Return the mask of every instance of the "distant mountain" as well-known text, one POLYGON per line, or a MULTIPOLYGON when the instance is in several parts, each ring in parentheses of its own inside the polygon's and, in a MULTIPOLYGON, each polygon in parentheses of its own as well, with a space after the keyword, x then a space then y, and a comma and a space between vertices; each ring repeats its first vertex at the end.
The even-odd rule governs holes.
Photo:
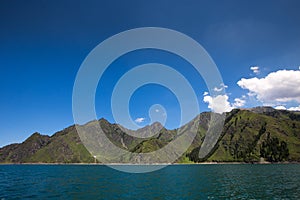
MULTIPOLYGON (((210 161, 221 162, 258 162, 262 161, 277 162, 287 161, 292 162, 300 162, 300 113, 282 110, 276 110, 270 107, 258 107, 250 109, 235 109, 226 114, 226 118, 223 131, 217 143, 213 149, 205 158, 199 159, 199 150, 207 131, 211 113, 207 112, 202 113, 192 121, 180 128, 184 130, 194 122, 199 124, 199 129, 195 138, 192 144, 188 149, 176 162, 180 163, 210 161)), ((0 163, 91 163, 96 162, 94 158, 87 150, 81 141, 74 125, 47 137, 36 132, 22 143, 8 145, 0 149, 0 163)), ((137 134, 142 135, 153 133, 153 136, 149 138, 137 138, 125 133, 133 130, 128 130, 119 125, 110 123, 103 118, 98 121, 93 121, 84 126, 88 128, 94 123, 99 123, 106 136, 117 146, 125 150, 137 153, 145 153, 154 151, 159 149, 171 142, 178 136, 176 130, 166 130, 160 123, 156 123, 137 130, 137 134)), ((125 163, 127 158, 123 158, 125 163)))

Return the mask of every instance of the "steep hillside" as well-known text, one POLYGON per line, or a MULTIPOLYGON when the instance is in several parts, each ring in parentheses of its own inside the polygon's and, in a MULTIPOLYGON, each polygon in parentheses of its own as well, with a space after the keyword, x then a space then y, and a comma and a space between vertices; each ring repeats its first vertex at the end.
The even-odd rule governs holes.
POLYGON ((52 137, 42 135, 35 133, 22 143, 9 145, 0 149, 0 162, 5 163, 64 163, 93 162, 93 158, 82 144, 74 126, 70 126, 72 127, 67 128, 62 131, 55 133, 52 137))
MULTIPOLYGON (((223 133, 214 151, 207 157, 207 161, 211 161, 230 162, 234 161, 253 162, 258 162, 262 158, 266 161, 274 162, 283 161, 300 161, 300 114, 295 112, 280 111, 270 108, 258 108, 247 110, 234 110, 227 115, 227 119, 224 128, 223 133)), ((196 148, 190 158, 198 162, 196 154, 197 150, 196 148)))
MULTIPOLYGON (((300 112, 281 111, 268 107, 258 107, 251 109, 236 109, 227 114, 222 134, 212 151, 204 159, 199 159, 199 150, 204 139, 210 117, 210 112, 202 113, 192 121, 180 128, 183 132, 193 124, 199 124, 199 128, 196 136, 192 144, 188 149, 176 162, 184 163, 191 162, 213 161, 222 162, 251 162, 268 161, 272 162, 293 161, 300 162, 300 112)), ((78 134, 74 125, 56 133, 50 137, 36 133, 32 135, 22 143, 18 144, 13 144, 0 148, 0 163, 91 163, 96 162, 94 158, 87 150, 83 144, 78 134)), ((98 121, 92 121, 83 126, 83 130, 94 133, 94 123, 100 123, 102 129, 111 142, 118 147, 131 152, 138 153, 148 153, 160 149, 174 140, 179 136, 176 130, 166 130, 160 123, 156 123, 137 130, 136 134, 145 136, 149 133, 155 133, 151 138, 139 138, 126 134, 125 131, 134 132, 116 124, 112 124, 103 118, 98 121)), ((126 163, 127 158, 122 158, 126 163)))

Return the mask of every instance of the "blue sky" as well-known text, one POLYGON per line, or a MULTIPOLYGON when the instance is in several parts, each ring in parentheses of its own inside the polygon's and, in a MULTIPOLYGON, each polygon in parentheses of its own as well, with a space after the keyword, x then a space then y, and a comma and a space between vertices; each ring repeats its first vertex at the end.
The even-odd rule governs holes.
MULTIPOLYGON (((276 108, 298 110, 300 102, 299 80, 300 52, 300 28, 299 1, 105 1, 15 1, 3 0, 0 5, 0 146, 15 142, 21 142, 34 132, 50 135, 74 123, 72 115, 72 89, 77 72, 85 58, 93 48, 110 36, 129 29, 141 27, 162 27, 179 31, 193 38, 205 48, 217 65, 226 86, 226 95, 216 99, 204 94, 207 89, 200 75, 196 73, 190 64, 176 55, 157 50, 144 50, 132 52, 121 57, 114 62, 105 73, 96 95, 96 110, 99 118, 103 117, 113 122, 110 107, 110 99, 113 87, 123 73, 140 64, 151 62, 161 63, 171 66, 187 77, 196 92, 201 112, 212 109, 219 110, 218 105, 230 110, 234 107, 251 107, 261 105, 270 105, 276 108)), ((158 85, 147 85, 138 89, 131 98, 129 106, 131 117, 138 120, 140 125, 146 125, 149 121, 148 111, 150 106, 158 103, 164 106, 168 115, 166 125, 169 129, 176 127, 180 121, 179 105, 174 95, 168 89, 158 85)))

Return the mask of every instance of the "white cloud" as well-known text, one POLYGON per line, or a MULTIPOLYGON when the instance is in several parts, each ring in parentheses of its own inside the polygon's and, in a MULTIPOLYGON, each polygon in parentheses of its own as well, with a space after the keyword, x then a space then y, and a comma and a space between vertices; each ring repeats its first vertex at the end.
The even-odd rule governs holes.
POLYGON ((135 121, 137 123, 141 123, 145 121, 145 118, 136 118, 135 121))
POLYGON ((228 88, 228 86, 223 83, 222 82, 221 87, 226 88, 228 88))
POLYGON ((249 90, 248 95, 252 95, 257 97, 257 99, 265 104, 270 104, 274 103, 278 105, 281 102, 286 102, 295 101, 300 103, 300 70, 278 70, 280 71, 273 72, 269 74, 265 77, 260 79, 256 77, 248 79, 244 78, 237 82, 237 83, 241 88, 249 90))
POLYGON ((243 107, 245 104, 246 102, 247 101, 241 98, 235 98, 234 101, 235 101, 232 106, 235 107, 243 107))
POLYGON ((252 73, 259 74, 260 72, 259 67, 257 66, 253 66, 249 68, 254 72, 252 73))
POLYGON ((300 111, 300 105, 296 107, 291 107, 287 109, 290 111, 300 111))
POLYGON ((286 108, 285 106, 281 105, 273 107, 278 110, 283 110, 296 111, 300 111, 300 105, 296 107, 294 107, 286 108))
POLYGON ((223 88, 219 88, 215 87, 214 90, 214 91, 219 92, 220 92, 224 89, 223 88))
POLYGON ((221 85, 220 83, 220 88, 216 87, 213 89, 215 92, 220 92, 225 89, 229 87, 228 86, 222 83, 221 85))
MULTIPOLYGON (((208 92, 204 92, 203 95, 203 101, 206 103, 208 103, 208 108, 212 110, 213 112, 218 113, 230 112, 233 109, 238 107, 242 107, 246 104, 246 100, 244 99, 248 98, 244 95, 243 94, 241 98, 236 98, 234 99, 234 103, 230 103, 229 100, 228 94, 224 94, 218 95, 214 97, 210 96, 208 92)), ((214 90, 214 91, 219 92, 224 89, 227 88, 228 88, 228 86, 222 83, 221 85, 220 83, 220 88, 215 87, 214 90)))
POLYGON ((226 95, 219 95, 215 97, 213 97, 206 95, 208 96, 204 96, 203 101, 207 103, 208 103, 208 109, 209 107, 212 111, 217 113, 230 112, 233 108, 230 104, 228 100, 228 96, 226 95))
POLYGON ((275 106, 275 109, 280 110, 284 110, 288 109, 284 106, 280 105, 281 106, 275 106))

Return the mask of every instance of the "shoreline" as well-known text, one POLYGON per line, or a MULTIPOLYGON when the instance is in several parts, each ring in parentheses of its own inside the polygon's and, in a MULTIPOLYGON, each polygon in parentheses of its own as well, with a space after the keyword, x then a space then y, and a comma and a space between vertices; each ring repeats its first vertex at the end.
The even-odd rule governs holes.
POLYGON ((265 164, 269 165, 278 164, 300 164, 300 162, 280 162, 276 163, 266 162, 248 163, 244 162, 203 162, 199 163, 145 163, 141 164, 129 163, 0 163, 0 165, 89 165, 94 166, 92 165, 107 166, 146 166, 165 165, 167 166, 172 165, 235 165, 239 164, 246 165, 244 164, 252 165, 256 165, 256 164, 260 165, 265 164))

